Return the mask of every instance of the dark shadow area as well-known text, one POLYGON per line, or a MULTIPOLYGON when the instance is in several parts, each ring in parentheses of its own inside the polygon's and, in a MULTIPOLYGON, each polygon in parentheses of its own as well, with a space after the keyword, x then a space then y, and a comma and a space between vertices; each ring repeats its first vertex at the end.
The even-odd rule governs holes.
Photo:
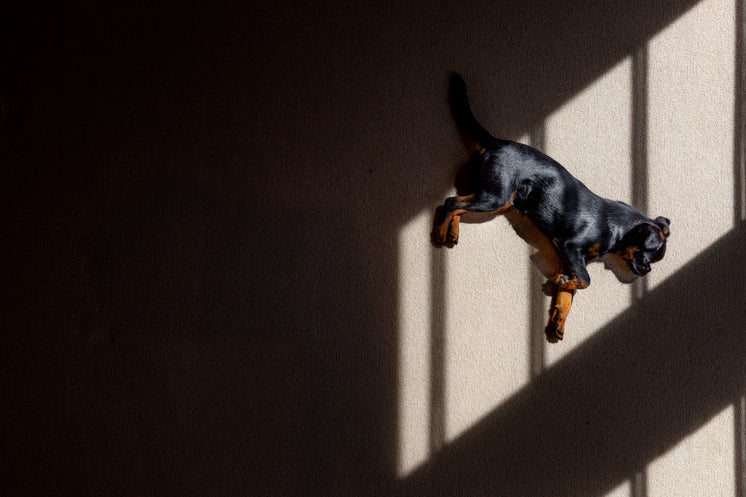
POLYGON ((430 358, 430 388, 429 403, 430 407, 429 426, 429 451, 434 453, 442 449, 446 441, 446 415, 447 411, 446 400, 446 354, 447 318, 442 294, 437 293, 446 286, 445 275, 446 264, 442 250, 433 250, 431 254, 431 291, 430 358))
POLYGON ((739 497, 746 495, 746 392, 742 392, 740 396, 734 404, 735 413, 734 421, 735 441, 734 439, 735 456, 736 496, 739 497))
POLYGON ((736 34, 735 45, 735 62, 734 67, 735 77, 734 122, 734 222, 737 224, 746 219, 746 104, 744 95, 746 91, 746 12, 743 1, 736 0, 735 7, 735 30, 736 34))
MULTIPOLYGON (((317 208, 296 212, 276 210, 271 217, 256 217, 253 205, 226 202, 201 180, 181 175, 150 178, 148 187, 111 200, 106 212, 76 235, 83 251, 71 263, 51 268, 43 246, 28 254, 45 274, 25 274, 25 280, 52 278, 48 288, 19 287, 18 307, 33 305, 33 314, 15 314, 5 323, 9 330, 25 330, 6 348, 4 387, 4 446, 14 450, 4 454, 2 486, 14 490, 9 495, 237 495, 373 495, 392 473, 396 400, 392 390, 392 341, 372 323, 393 330, 372 304, 385 305, 385 293, 394 294, 370 279, 364 248, 358 242, 356 223, 337 215, 332 226, 325 223, 333 214, 317 208), (339 239, 350 237, 342 252, 318 241, 319 233, 339 239), (275 229, 276 218, 283 219, 283 230, 275 229)), ((65 241, 44 239, 60 251, 73 251, 65 241)), ((65 234, 75 233, 75 226, 64 226, 65 234)))
MULTIPOLYGON (((648 116, 649 112, 648 99, 648 70, 649 60, 647 42, 636 49, 632 56, 632 75, 631 79, 632 95, 632 121, 633 125, 631 140, 632 159, 631 164, 631 204, 641 212, 648 213, 649 180, 648 175, 648 116)), ((633 300, 642 299, 647 291, 647 279, 641 277, 632 283, 631 291, 633 300)))
MULTIPOLYGON (((473 91, 476 101, 493 103, 493 108, 474 108, 478 118, 491 131, 508 136, 517 136, 539 123, 561 103, 573 96, 624 57, 633 54, 653 35, 698 2, 673 0, 658 2, 653 6, 643 1, 632 1, 600 3, 586 0, 548 4, 544 3, 504 2, 483 7, 473 19, 474 32, 492 33, 496 42, 493 60, 464 71, 464 77, 471 90, 474 81, 488 81, 490 90, 486 99, 473 91)), ((478 55, 465 47, 463 60, 470 62, 478 55)))
MULTIPOLYGON (((547 341, 544 331, 548 314, 545 303, 545 296, 542 290, 542 286, 546 280, 541 271, 531 262, 529 270, 530 274, 529 293, 530 302, 529 313, 530 326, 529 347, 529 361, 531 376, 533 378, 537 377, 543 373, 545 366, 545 349, 547 341)), ((534 126, 530 133, 530 145, 540 150, 544 150, 545 144, 546 130, 543 122, 534 126)))
MULTIPOLYGON (((695 1, 563 2, 384 3, 288 2, 98 2, 79 0, 52 9, 18 3, 2 16, 0 87, 20 103, 23 113, 0 132, 4 270, 1 304, 0 387, 2 401, 0 494, 9 496, 228 495, 374 496, 396 484, 399 228, 424 209, 434 209, 453 179, 453 165, 464 158, 447 105, 448 70, 461 70, 479 106, 478 116, 493 132, 510 137, 527 130, 696 3, 695 1)), ((404 494, 443 489, 461 496, 499 483, 514 489, 534 474, 530 489, 558 482, 559 494, 582 494, 616 481, 620 468, 590 458, 593 452, 610 455, 618 442, 624 470, 662 449, 714 410, 733 382, 720 377, 741 343, 725 331, 721 340, 700 344, 737 310, 727 309, 702 335, 679 329, 702 288, 717 288, 682 276, 670 287, 682 297, 663 320, 643 320, 646 310, 660 316, 660 308, 647 303, 605 332, 427 467, 402 485, 404 494), (678 381, 688 360, 697 372, 725 381, 705 392, 695 384, 690 396, 678 381), (656 429, 654 439, 622 436, 663 415, 673 408, 670 429, 656 429), (596 469, 585 480, 569 436, 579 436, 584 461, 596 469), (617 400, 635 398, 641 418, 612 421, 612 406, 633 417, 639 414, 617 400), (579 418, 570 401, 582 397, 599 408, 579 418), (505 447, 491 452, 474 434, 496 443, 517 444, 515 461, 505 447), (512 458, 516 479, 503 483, 504 456, 512 458), (651 367, 652 384, 625 383, 624 368, 638 382, 651 367), (673 348, 665 355, 664 337, 672 337, 673 348), (720 362, 700 363, 722 350, 720 362), (675 398, 657 397, 669 385, 675 398)), ((738 279, 725 274, 723 282, 727 300, 741 294, 738 279)))
MULTIPOLYGON (((746 46, 746 10, 743 0, 735 0, 735 59, 734 69, 735 73, 734 104, 734 223, 737 227, 746 220, 746 54, 744 50, 746 46)), ((739 398, 734 400, 734 435, 736 491, 736 497, 746 497, 746 392, 742 392, 739 398)))
POLYGON ((740 262, 746 234, 743 225, 707 250, 578 348, 436 456, 402 483, 396 495, 427 495, 592 496, 604 494, 696 430, 721 411, 732 407, 735 400, 746 391, 746 335, 745 331, 746 267, 740 262))

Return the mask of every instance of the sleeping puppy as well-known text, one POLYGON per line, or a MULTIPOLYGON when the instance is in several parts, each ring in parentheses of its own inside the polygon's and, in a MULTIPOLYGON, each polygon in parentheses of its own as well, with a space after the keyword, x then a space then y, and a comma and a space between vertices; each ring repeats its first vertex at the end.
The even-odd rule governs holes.
POLYGON ((592 260, 614 256, 622 260, 633 275, 642 276, 651 271, 651 264, 661 260, 665 254, 670 222, 666 217, 649 218, 625 203, 600 197, 592 192, 555 160, 527 145, 494 137, 479 124, 470 108, 463 79, 455 73, 451 81, 451 102, 456 120, 466 135, 477 142, 478 146, 466 166, 469 195, 449 197, 436 212, 433 240, 437 245, 454 245, 458 243, 460 219, 463 213, 472 212, 515 215, 527 221, 550 242, 559 257, 561 270, 550 276, 548 283, 554 289, 549 324, 546 331, 548 340, 554 342, 563 338, 565 322, 575 291, 588 287, 591 281, 585 265, 592 260))

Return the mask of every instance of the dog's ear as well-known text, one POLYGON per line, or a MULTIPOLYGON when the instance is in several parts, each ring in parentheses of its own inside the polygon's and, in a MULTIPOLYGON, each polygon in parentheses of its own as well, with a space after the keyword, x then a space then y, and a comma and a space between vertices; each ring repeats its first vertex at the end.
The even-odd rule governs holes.
POLYGON ((613 252, 623 251, 631 247, 642 247, 654 228, 653 226, 647 223, 637 225, 626 233, 623 237, 612 249, 613 252))
POLYGON ((667 238, 670 234, 670 219, 660 216, 655 219, 655 224, 659 227, 664 237, 667 238))

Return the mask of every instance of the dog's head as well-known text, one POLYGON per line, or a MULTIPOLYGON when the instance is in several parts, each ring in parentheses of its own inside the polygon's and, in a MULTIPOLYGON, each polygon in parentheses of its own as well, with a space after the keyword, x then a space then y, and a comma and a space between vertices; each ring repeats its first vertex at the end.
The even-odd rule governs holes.
POLYGON ((635 275, 642 276, 650 272, 652 263, 660 261, 665 254, 667 239, 670 233, 670 220, 664 217, 658 217, 654 221, 637 225, 626 234, 615 250, 626 263, 635 275))

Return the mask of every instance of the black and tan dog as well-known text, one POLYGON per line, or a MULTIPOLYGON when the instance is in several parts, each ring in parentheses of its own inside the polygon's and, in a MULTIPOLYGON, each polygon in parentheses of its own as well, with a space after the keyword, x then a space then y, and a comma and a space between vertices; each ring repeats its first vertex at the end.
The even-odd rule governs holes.
POLYGON ((610 254, 621 258, 633 275, 642 276, 651 271, 651 264, 662 259, 665 253, 670 221, 662 216, 652 220, 625 203, 602 198, 591 191, 557 162, 534 148, 516 142, 495 138, 478 123, 470 108, 463 79, 455 73, 451 80, 451 102, 456 119, 464 134, 476 142, 477 146, 466 167, 469 194, 447 198, 437 211, 433 239, 436 244, 452 246, 458 242, 460 216, 468 212, 515 214, 527 220, 548 239, 559 256, 560 269, 548 279, 554 291, 549 323, 546 331, 548 340, 554 342, 563 338, 565 322, 575 291, 588 287, 590 280, 585 264, 610 254))

